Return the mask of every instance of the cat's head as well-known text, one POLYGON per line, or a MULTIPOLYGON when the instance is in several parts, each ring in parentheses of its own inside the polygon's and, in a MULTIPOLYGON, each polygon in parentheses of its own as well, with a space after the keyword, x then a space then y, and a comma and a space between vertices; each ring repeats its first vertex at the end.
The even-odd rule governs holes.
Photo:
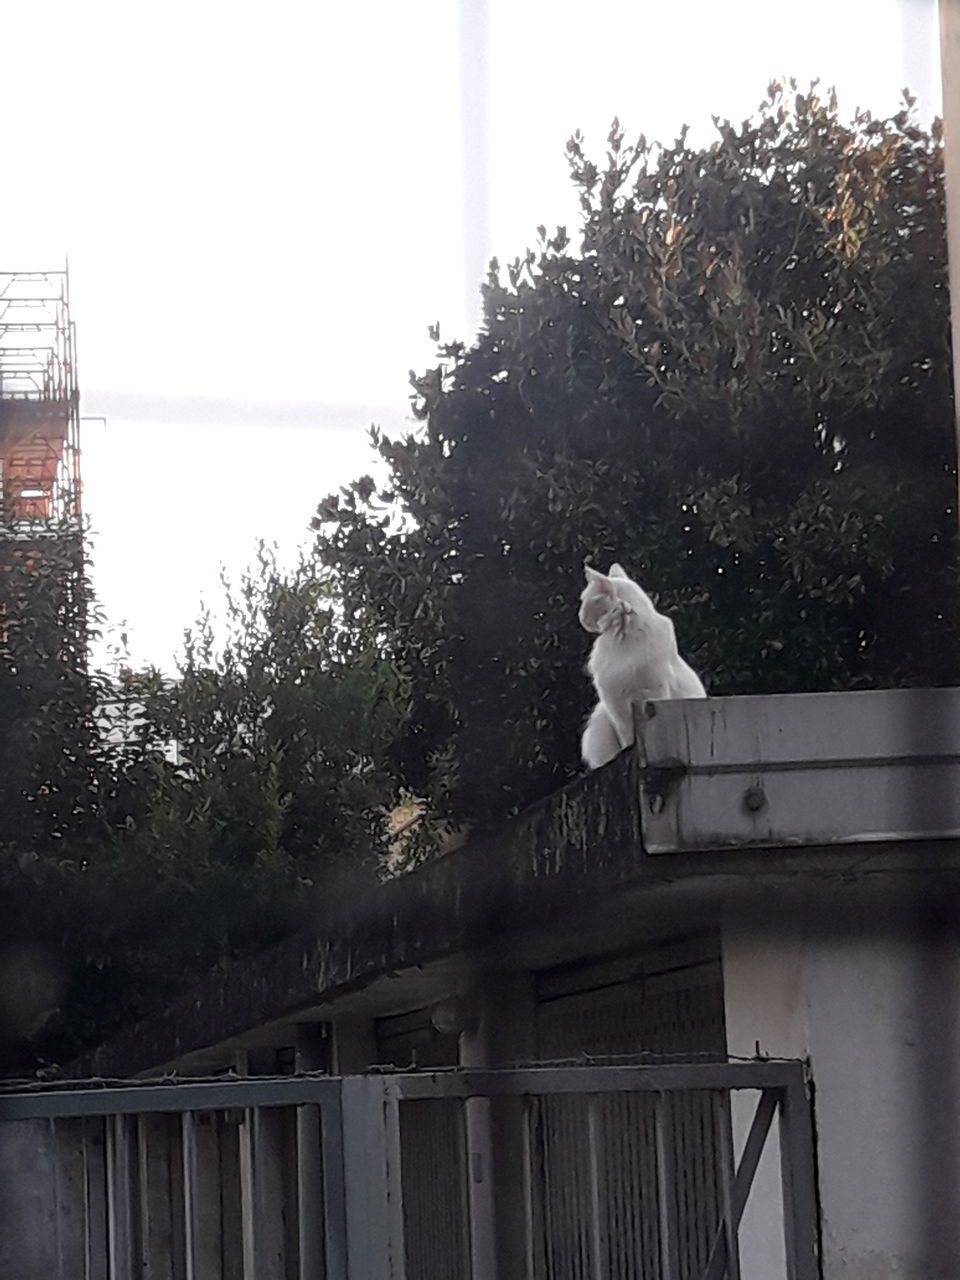
POLYGON ((613 563, 608 574, 604 574, 589 565, 585 565, 586 585, 581 595, 579 617, 580 625, 590 632, 598 632, 603 629, 602 622, 616 603, 621 602, 628 603, 640 617, 655 611, 652 601, 639 585, 630 579, 619 563, 613 563))

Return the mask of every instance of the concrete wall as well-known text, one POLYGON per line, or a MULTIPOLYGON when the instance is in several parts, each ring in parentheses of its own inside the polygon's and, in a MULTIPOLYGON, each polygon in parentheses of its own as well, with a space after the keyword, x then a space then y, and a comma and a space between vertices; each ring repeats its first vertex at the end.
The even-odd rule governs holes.
MULTIPOLYGON (((814 1083, 825 1280, 937 1280, 960 1275, 960 1221, 956 1215, 960 1178, 960 942, 942 931, 884 927, 882 916, 872 929, 851 926, 849 933, 822 929, 812 907, 802 917, 789 919, 779 932, 742 918, 728 921, 724 933, 724 978, 729 1051, 752 1056, 757 1044, 765 1055, 809 1058, 814 1083)), ((762 1280, 782 1267, 776 1146, 767 1156, 743 1225, 744 1280, 762 1280)), ((734 1115, 742 1131, 745 1121, 742 1103, 734 1115)))

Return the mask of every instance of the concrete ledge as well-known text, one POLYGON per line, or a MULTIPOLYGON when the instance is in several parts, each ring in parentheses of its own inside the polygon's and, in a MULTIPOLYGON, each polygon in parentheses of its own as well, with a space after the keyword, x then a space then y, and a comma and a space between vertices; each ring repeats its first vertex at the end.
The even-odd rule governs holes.
POLYGON ((960 688, 916 689, 732 697, 650 703, 637 725, 643 765, 643 837, 647 852, 669 854, 715 849, 769 848, 954 839, 960 836, 960 688))
POLYGON ((604 769, 572 783, 506 825, 503 832, 475 841, 412 874, 401 876, 318 920, 315 928, 212 974, 161 1012, 121 1032, 106 1044, 72 1062, 67 1073, 74 1076, 129 1076, 158 1067, 273 1022, 290 1019, 337 996, 357 990, 387 974, 485 946, 518 930, 548 926, 584 901, 643 878, 644 860, 639 828, 637 759, 629 752, 604 769))
POLYGON ((189 1061, 190 1070, 236 1048, 275 1043, 290 1021, 364 1019, 426 1007, 485 972, 528 972, 717 929, 730 906, 762 913, 756 928, 781 928, 786 915, 813 899, 825 928, 876 929, 880 920, 916 922, 939 903, 956 904, 960 849, 960 690, 947 688, 659 702, 639 725, 638 748, 566 787, 485 838, 476 839, 427 867, 318 909, 308 931, 209 976, 173 1004, 71 1064, 70 1075, 127 1076, 189 1061))

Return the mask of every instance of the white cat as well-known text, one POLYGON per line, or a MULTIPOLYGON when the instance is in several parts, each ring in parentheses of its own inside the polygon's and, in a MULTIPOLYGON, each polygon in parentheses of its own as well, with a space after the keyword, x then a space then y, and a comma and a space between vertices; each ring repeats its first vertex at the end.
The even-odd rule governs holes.
POLYGON ((701 680, 679 654, 672 621, 657 610, 645 592, 627 576, 620 564, 614 564, 607 576, 585 565, 587 584, 581 595, 579 621, 587 631, 598 633, 586 665, 600 699, 585 726, 581 745, 583 758, 589 769, 595 769, 611 760, 634 741, 634 706, 648 699, 699 698, 707 696, 701 680))

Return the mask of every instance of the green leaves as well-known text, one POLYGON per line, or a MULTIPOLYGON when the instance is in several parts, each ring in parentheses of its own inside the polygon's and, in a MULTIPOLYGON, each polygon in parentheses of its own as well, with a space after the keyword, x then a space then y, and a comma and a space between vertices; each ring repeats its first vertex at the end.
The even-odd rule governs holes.
MULTIPOLYGON (((338 622, 342 610, 329 573, 310 556, 287 572, 263 546, 253 567, 236 582, 223 581, 217 612, 225 618, 226 635, 206 610, 186 633, 181 667, 175 677, 120 666, 115 676, 89 672, 85 658, 91 604, 80 543, 45 530, 36 546, 9 529, 0 541, 0 572, 5 638, 0 654, 0 747, 5 753, 0 784, 5 822, 0 837, 0 901, 12 946, 22 937, 55 959, 61 987, 58 1008, 31 1024, 31 1051, 61 1058, 170 996, 208 967, 289 933, 347 878, 354 887, 375 883, 384 851, 384 820, 399 790, 389 752, 407 715, 408 686, 371 640, 351 636, 338 622)), ((357 482, 364 503, 376 498, 370 481, 357 482)))
POLYGON ((887 120, 838 118, 835 97, 775 81, 755 117, 738 125, 719 120, 713 145, 632 143, 615 120, 603 160, 591 159, 582 135, 571 137, 566 154, 583 213, 579 248, 537 227, 536 247, 502 270, 494 260, 484 287, 484 327, 473 346, 439 345, 437 367, 411 379, 423 433, 376 444, 391 473, 389 523, 359 488, 324 507, 320 555, 342 592, 347 633, 375 638, 408 683, 412 711, 394 755, 406 786, 460 820, 491 824, 556 787, 578 769, 578 735, 591 695, 581 669, 589 643, 575 623, 582 562, 621 559, 674 617, 683 648, 715 694, 952 681, 957 678, 955 465, 940 145, 904 111, 887 120), (453 765, 440 795, 429 766, 439 755, 453 765))
POLYGON ((535 248, 486 276, 483 330, 473 345, 437 340, 436 364, 411 378, 417 430, 394 440, 370 434, 388 483, 363 476, 319 504, 316 553, 287 573, 265 548, 240 582, 223 584, 224 642, 206 613, 188 633, 177 677, 125 670, 110 678, 88 671, 84 651, 93 616, 80 542, 66 529, 29 540, 11 528, 0 541, 0 803, 0 904, 61 978, 60 1008, 34 1040, 59 1054, 163 998, 201 969, 291 930, 345 875, 361 886, 376 876, 384 813, 403 795, 425 815, 397 855, 415 861, 463 825, 492 826, 577 773, 579 732, 593 695, 582 669, 590 641, 575 621, 584 561, 622 561, 674 619, 682 648, 715 694, 957 681, 958 631, 953 414, 940 138, 918 129, 907 108, 890 119, 839 120, 833 96, 774 82, 756 116, 738 125, 720 120, 711 146, 633 141, 615 120, 599 160, 575 134, 566 151, 583 216, 577 245, 563 228, 537 227, 535 248))

